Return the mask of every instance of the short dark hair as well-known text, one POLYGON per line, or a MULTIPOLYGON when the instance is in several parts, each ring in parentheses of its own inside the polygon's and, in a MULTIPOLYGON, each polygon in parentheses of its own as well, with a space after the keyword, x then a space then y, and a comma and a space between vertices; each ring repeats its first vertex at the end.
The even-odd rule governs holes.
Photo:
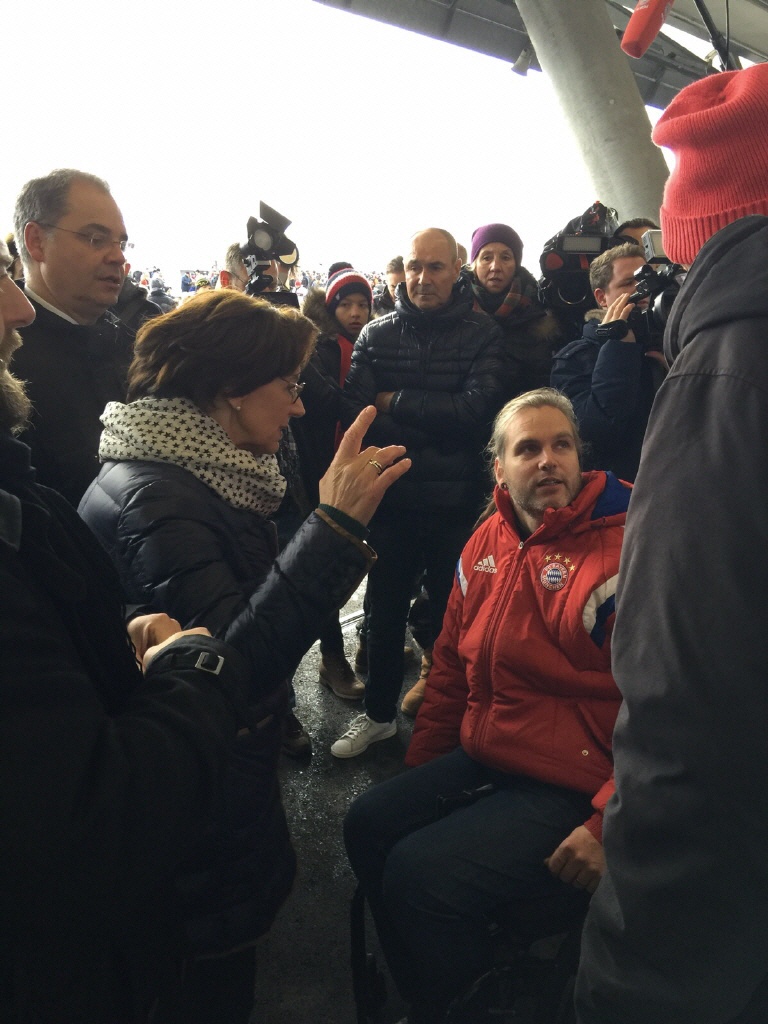
POLYGON ((134 358, 128 371, 128 402, 147 396, 162 398, 188 398, 204 411, 211 408, 217 396, 236 397, 247 394, 279 377, 291 374, 306 363, 313 350, 317 331, 314 324, 292 307, 275 305, 230 289, 224 289, 195 295, 173 311, 145 322, 137 333, 134 358))
POLYGON ((632 229, 644 227, 648 229, 659 230, 659 225, 649 218, 637 217, 623 221, 614 233, 614 237, 620 237, 626 229, 632 229))
POLYGON ((72 185, 77 181, 92 185, 111 196, 111 192, 108 183, 95 175, 70 168, 55 169, 46 176, 29 180, 22 188, 17 199, 14 214, 14 234, 23 264, 28 265, 31 259, 24 240, 24 228, 30 221, 42 224, 54 224, 67 213, 69 196, 72 185))
POLYGON ((403 256, 399 255, 390 260, 387 264, 385 272, 386 274, 395 273, 404 273, 404 263, 403 256))
POLYGON ((643 250, 636 242, 625 242, 605 251, 595 258, 590 264, 589 273, 590 286, 593 292, 597 289, 606 290, 613 277, 613 266, 616 260, 623 258, 646 258, 643 250))

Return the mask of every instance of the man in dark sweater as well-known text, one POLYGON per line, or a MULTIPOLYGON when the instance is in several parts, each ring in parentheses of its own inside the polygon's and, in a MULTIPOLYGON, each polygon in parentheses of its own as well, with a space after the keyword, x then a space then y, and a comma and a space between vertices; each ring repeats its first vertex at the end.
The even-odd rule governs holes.
POLYGON ((24 343, 14 362, 14 372, 25 381, 34 410, 23 440, 30 445, 39 480, 63 494, 75 507, 98 470, 97 452, 101 428, 99 417, 108 401, 124 401, 126 372, 132 356, 132 333, 120 331, 119 321, 107 311, 117 300, 123 285, 127 233, 123 219, 105 181, 77 170, 63 169, 26 183, 16 201, 15 234, 24 266, 26 293, 34 308, 35 322, 21 330, 24 343))

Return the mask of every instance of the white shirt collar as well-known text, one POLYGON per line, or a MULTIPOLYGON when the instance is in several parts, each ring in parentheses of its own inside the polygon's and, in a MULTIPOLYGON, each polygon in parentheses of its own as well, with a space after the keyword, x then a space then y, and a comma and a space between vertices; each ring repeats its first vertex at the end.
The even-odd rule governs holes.
POLYGON ((30 297, 38 304, 63 319, 73 324, 80 326, 77 321, 59 309, 44 300, 32 290, 29 286, 25 284, 25 292, 30 297))

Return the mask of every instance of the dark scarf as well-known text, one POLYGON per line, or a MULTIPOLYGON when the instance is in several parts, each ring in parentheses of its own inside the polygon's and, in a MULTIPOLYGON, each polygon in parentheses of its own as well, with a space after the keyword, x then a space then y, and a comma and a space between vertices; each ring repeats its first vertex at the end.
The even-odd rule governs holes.
POLYGON ((474 312, 484 312, 498 320, 512 319, 519 320, 527 320, 543 314, 538 298, 538 286, 532 275, 523 268, 520 268, 513 279, 506 295, 491 295, 473 276, 472 287, 474 298, 474 312))

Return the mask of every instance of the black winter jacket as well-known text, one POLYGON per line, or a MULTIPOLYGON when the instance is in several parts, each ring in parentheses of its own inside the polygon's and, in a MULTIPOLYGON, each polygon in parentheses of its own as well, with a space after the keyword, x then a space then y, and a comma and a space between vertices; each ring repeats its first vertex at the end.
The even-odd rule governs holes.
POLYGON ((471 288, 462 276, 455 286, 450 304, 436 311, 423 312, 409 301, 404 283, 398 286, 395 312, 374 320, 363 329, 356 343, 344 391, 360 405, 374 404, 378 392, 395 392, 390 412, 377 415, 365 442, 377 445, 404 444, 413 463, 411 470, 389 489, 381 507, 477 508, 489 486, 483 454, 494 418, 508 391, 508 372, 500 329, 490 317, 472 311, 473 299, 471 288))
POLYGON ((169 312, 176 308, 177 304, 176 300, 163 288, 154 288, 150 291, 149 296, 150 300, 159 307, 162 313, 169 312))
POLYGON ((336 318, 328 314, 325 304, 325 290, 314 286, 308 293, 302 307, 302 313, 313 321, 320 331, 313 354, 302 372, 305 388, 302 394, 305 416, 292 420, 291 428, 298 447, 302 479, 306 493, 314 507, 319 501, 318 484, 331 462, 335 453, 336 428, 346 409, 346 418, 350 421, 362 408, 345 395, 340 384, 341 358, 337 337, 340 327, 336 318))
POLYGON ((595 335, 602 317, 586 319, 582 338, 568 343, 555 357, 550 384, 570 399, 577 417, 582 440, 588 444, 584 462, 586 469, 612 470, 619 478, 632 482, 636 475, 646 428, 655 394, 665 375, 661 367, 640 342, 631 343, 619 340, 602 340, 595 335))
POLYGON ((726 1024, 764 1024, 768 1017, 768 807, 764 794, 768 777, 766 640, 768 555, 768 467, 764 453, 768 429, 768 218, 753 216, 736 221, 713 236, 698 253, 670 313, 664 344, 671 370, 656 396, 629 511, 619 579, 613 649, 614 675, 624 698, 613 739, 616 793, 606 810, 604 832, 607 871, 593 897, 583 943, 578 998, 581 1024, 726 1024))
POLYGON ((485 312, 496 320, 503 334, 510 376, 510 387, 507 398, 511 398, 530 390, 549 386, 554 353, 562 346, 565 340, 559 323, 554 313, 539 303, 537 281, 525 267, 520 267, 517 276, 520 288, 529 299, 529 304, 516 308, 507 316, 495 316, 494 307, 498 309, 498 297, 494 297, 480 287, 471 271, 466 272, 469 280, 474 281, 478 289, 478 303, 485 312))
POLYGON ((211 822, 210 841, 190 855, 187 879, 182 881, 189 945, 194 952, 222 952, 252 940, 267 929, 290 888, 295 868, 275 772, 281 741, 280 719, 287 705, 287 682, 331 615, 349 598, 371 562, 370 554, 314 513, 277 560, 274 525, 251 512, 230 506, 188 471, 166 463, 106 462, 79 508, 117 567, 128 599, 152 610, 165 610, 188 627, 204 625, 246 655, 251 666, 251 720, 258 724, 233 752, 219 816, 211 822), (272 596, 268 603, 257 600, 263 590, 272 596))
POLYGON ((13 373, 27 383, 27 393, 34 406, 30 426, 21 438, 31 447, 33 464, 42 483, 59 491, 76 508, 86 489, 99 471, 98 449, 101 432, 100 417, 108 401, 125 402, 128 369, 133 353, 133 334, 120 330, 120 323, 108 312, 92 327, 73 324, 31 300, 36 313, 34 322, 20 330, 24 344, 13 355, 13 373))
POLYGON ((237 728, 246 724, 247 667, 241 656, 218 640, 200 637, 183 638, 159 653, 142 677, 125 634, 119 582, 101 547, 67 502, 55 492, 35 484, 26 446, 0 433, 0 811, 4 833, 0 851, 0 1021, 16 1024, 135 1024, 146 1019, 166 974, 175 971, 180 952, 175 919, 179 907, 172 884, 189 849, 201 841, 237 728), (221 670, 216 676, 195 666, 204 652, 221 670))
POLYGON ((379 317, 386 315, 395 310, 395 303, 389 291, 389 288, 385 285, 380 294, 374 297, 374 302, 373 309, 375 316, 379 317))
POLYGON ((128 276, 123 283, 118 300, 110 310, 120 321, 124 329, 132 333, 134 337, 139 328, 145 320, 158 316, 164 311, 154 297, 148 298, 147 289, 134 283, 128 276))

